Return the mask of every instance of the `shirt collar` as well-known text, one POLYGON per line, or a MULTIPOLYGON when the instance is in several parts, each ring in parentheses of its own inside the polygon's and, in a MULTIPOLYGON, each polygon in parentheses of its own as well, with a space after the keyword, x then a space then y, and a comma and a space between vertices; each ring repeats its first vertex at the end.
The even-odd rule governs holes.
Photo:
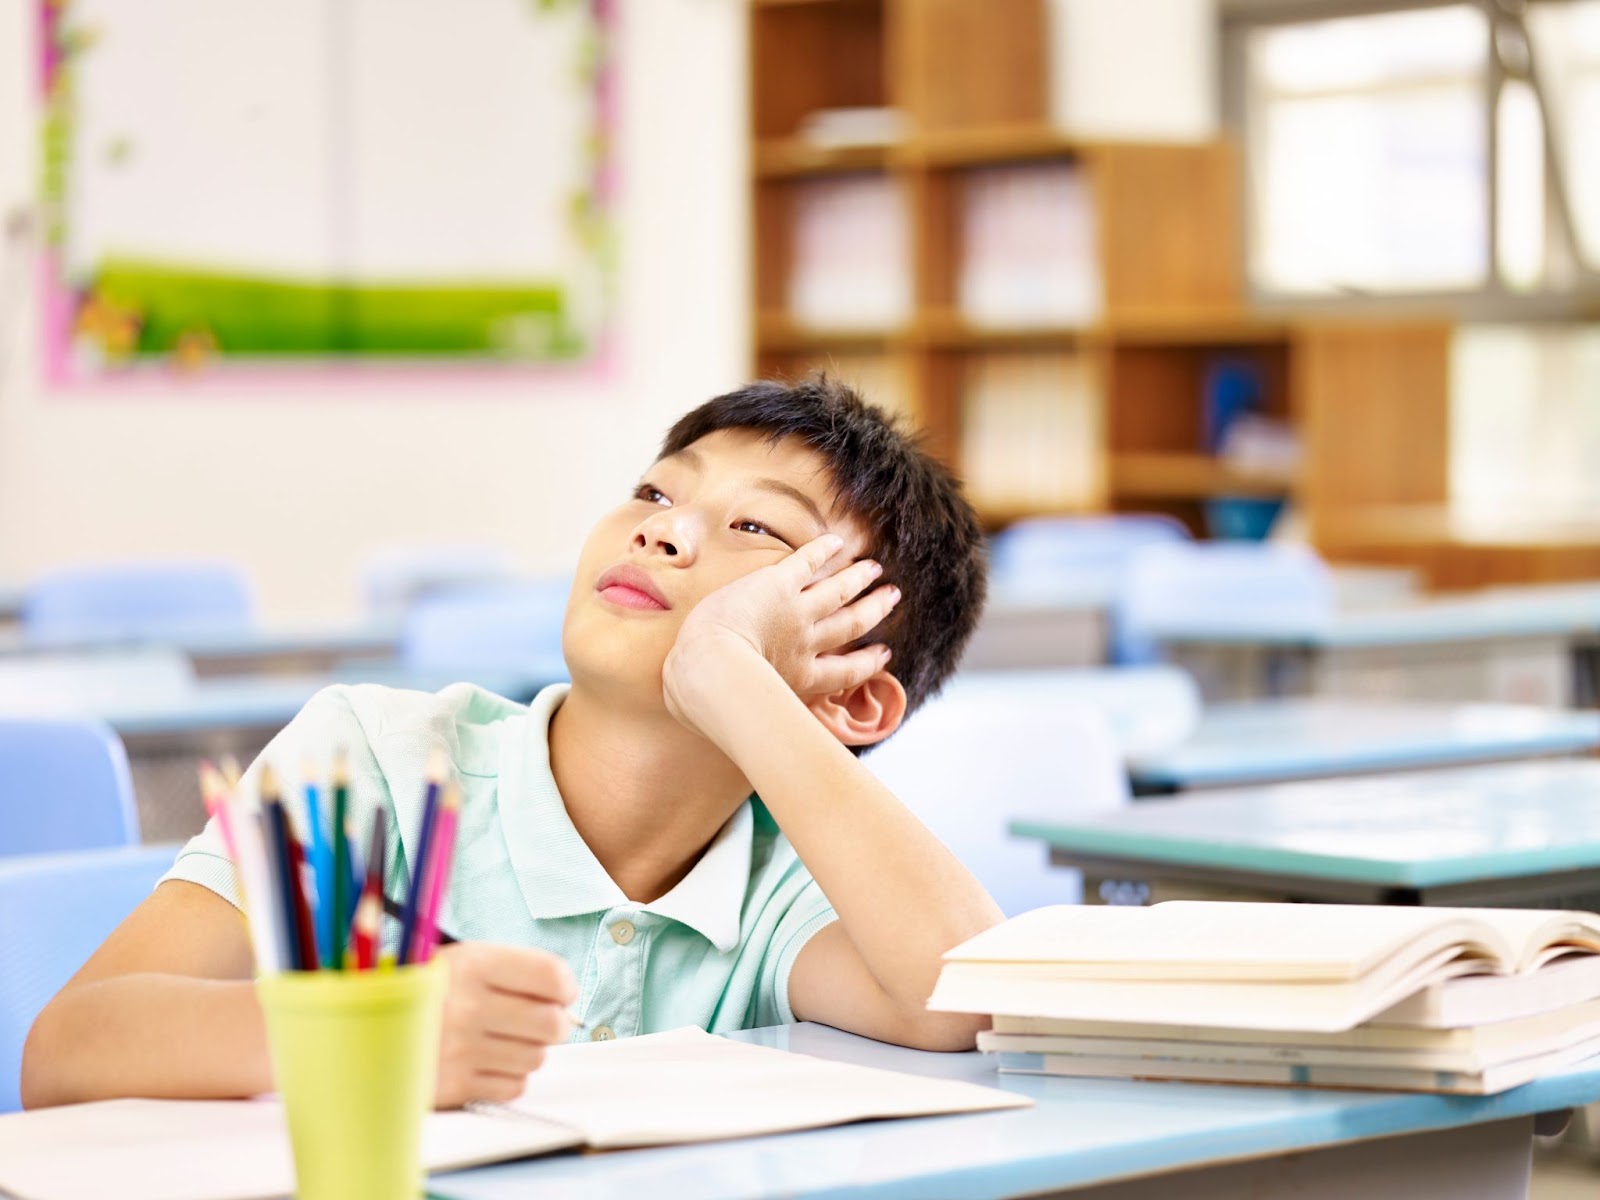
MULTIPOLYGON (((550 768, 548 739, 549 719, 568 693, 569 685, 556 683, 542 690, 529 705, 522 736, 508 735, 502 746, 498 805, 509 853, 529 914, 537 920, 580 915, 632 904, 594 855, 570 820, 550 768)), ((639 909, 688 925, 725 953, 738 944, 743 904, 750 876, 754 818, 748 799, 728 820, 687 875, 665 895, 639 909)))

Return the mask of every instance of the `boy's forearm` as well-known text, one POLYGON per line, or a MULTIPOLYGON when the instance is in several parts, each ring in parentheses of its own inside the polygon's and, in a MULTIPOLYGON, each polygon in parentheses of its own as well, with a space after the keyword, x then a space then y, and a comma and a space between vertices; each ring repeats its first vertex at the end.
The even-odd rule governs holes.
POLYGON ((25 1044, 22 1067, 22 1100, 28 1108, 129 1096, 211 1099, 245 1097, 272 1090, 272 1075, 263 1018, 252 982, 136 973, 75 985, 58 995, 42 1013, 25 1044))
POLYGON ((907 1012, 921 1013, 935 981, 943 952, 1003 919, 998 907, 956 857, 808 711, 804 704, 762 660, 725 659, 700 665, 700 685, 720 694, 697 718, 703 731, 739 765, 837 911, 851 939, 881 987, 907 1012))

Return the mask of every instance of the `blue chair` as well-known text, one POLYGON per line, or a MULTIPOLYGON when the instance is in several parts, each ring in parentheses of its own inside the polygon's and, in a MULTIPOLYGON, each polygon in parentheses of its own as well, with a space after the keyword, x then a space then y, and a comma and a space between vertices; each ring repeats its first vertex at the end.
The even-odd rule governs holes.
MULTIPOLYGON (((1116 514, 1100 516, 1030 518, 1008 527, 995 536, 990 546, 993 595, 1048 603, 1052 595, 1085 587, 1112 597, 1120 589, 1122 578, 1133 556, 1146 547, 1187 542, 1189 531, 1177 520, 1160 514, 1116 514)), ((1139 664, 1154 661, 1148 643, 1127 639, 1113 612, 1110 633, 1109 659, 1116 664, 1139 664)))
POLYGON ((1063 516, 1030 518, 1014 523, 995 535, 990 548, 992 575, 998 585, 1026 586, 1031 580, 1048 579, 1068 572, 1120 570, 1133 553, 1144 546, 1189 540, 1188 530, 1174 518, 1158 514, 1112 514, 1092 516, 1063 516))
POLYGON ((360 570, 362 592, 369 612, 376 617, 400 621, 411 605, 422 597, 444 591, 502 584, 514 580, 509 555, 501 546, 467 543, 438 543, 385 546, 366 555, 360 570))
POLYGON ((139 842, 139 826, 127 756, 118 736, 101 721, 90 718, 14 718, 0 719, 0 779, 4 779, 4 800, 0 802, 0 860, 10 856, 128 845, 139 842))
POLYGON ((0 860, 0 997, 0 1114, 20 1109, 20 1069, 23 1044, 36 1016, 112 931, 151 891, 176 858, 176 846, 137 846, 0 860))
POLYGON ((548 682, 569 678, 561 647, 561 631, 571 579, 548 578, 473 589, 453 590, 419 598, 410 608, 402 629, 400 658, 406 670, 425 675, 445 673, 476 681, 514 676, 548 682))
POLYGON ((1331 621, 1336 609, 1336 587, 1329 569, 1313 551, 1298 545, 1239 542, 1209 542, 1148 547, 1131 558, 1112 614, 1121 638, 1149 655, 1145 662, 1160 658, 1156 645, 1170 633, 1202 627, 1241 634, 1313 630, 1331 621))
POLYGON ((30 641, 54 644, 125 640, 146 640, 179 633, 247 631, 255 620, 249 583, 241 568, 227 562, 173 561, 100 565, 62 569, 38 578, 26 591, 21 616, 22 631, 30 641))

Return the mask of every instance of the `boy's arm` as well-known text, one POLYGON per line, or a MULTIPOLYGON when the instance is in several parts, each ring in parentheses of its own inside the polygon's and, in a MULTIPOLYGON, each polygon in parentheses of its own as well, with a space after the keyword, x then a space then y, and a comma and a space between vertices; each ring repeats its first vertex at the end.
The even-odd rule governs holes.
POLYGON ((772 623, 774 608, 797 608, 790 592, 805 591, 832 551, 822 537, 772 568, 756 572, 722 590, 703 617, 718 628, 694 630, 687 621, 665 671, 669 703, 680 719, 712 740, 745 774, 841 918, 812 937, 796 959, 788 988, 794 1014, 876 1038, 928 1049, 970 1049, 986 1018, 925 1011, 945 951, 1003 919, 998 907, 956 857, 820 723, 796 693, 796 660, 825 650, 813 684, 858 684, 882 667, 880 647, 826 655, 877 625, 894 602, 878 592, 849 603, 872 578, 870 564, 855 564, 816 584, 822 589, 837 581, 828 600, 813 600, 830 615, 815 623, 821 640, 785 645, 784 616, 749 638, 722 634, 748 614, 772 623))

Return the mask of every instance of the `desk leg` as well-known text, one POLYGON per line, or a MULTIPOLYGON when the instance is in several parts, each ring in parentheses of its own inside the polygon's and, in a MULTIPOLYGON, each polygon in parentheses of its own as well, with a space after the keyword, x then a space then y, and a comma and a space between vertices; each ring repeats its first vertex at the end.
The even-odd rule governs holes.
POLYGON ((1530 1183, 1533 1117, 1525 1117, 1479 1125, 1373 1140, 1259 1160, 1157 1176, 1057 1194, 1059 1200, 1275 1200, 1509 1200, 1526 1200, 1530 1183))

